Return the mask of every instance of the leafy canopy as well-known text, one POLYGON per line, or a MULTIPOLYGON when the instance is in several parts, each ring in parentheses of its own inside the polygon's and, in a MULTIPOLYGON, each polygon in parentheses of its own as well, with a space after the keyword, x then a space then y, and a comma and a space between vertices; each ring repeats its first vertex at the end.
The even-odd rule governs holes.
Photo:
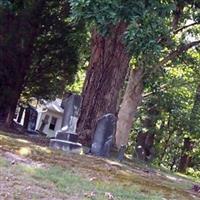
POLYGON ((125 34, 125 41, 127 45, 130 52, 138 55, 142 51, 147 51, 156 52, 155 49, 159 49, 157 42, 157 38, 163 35, 168 33, 167 21, 171 12, 174 8, 174 4, 167 1, 160 1, 156 0, 148 1, 126 0, 128 1, 116 0, 70 0, 71 5, 72 9, 72 14, 75 20, 85 19, 88 23, 97 27, 102 34, 106 34, 113 30, 111 25, 114 25, 120 22, 123 22, 127 24, 127 31, 125 34))

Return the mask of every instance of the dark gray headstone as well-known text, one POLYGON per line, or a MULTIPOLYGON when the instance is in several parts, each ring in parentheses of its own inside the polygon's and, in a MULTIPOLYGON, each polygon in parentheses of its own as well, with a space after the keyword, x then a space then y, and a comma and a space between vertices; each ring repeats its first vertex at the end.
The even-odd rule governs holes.
POLYGON ((66 101, 63 102, 64 112, 63 116, 62 127, 67 127, 66 130, 67 132, 71 132, 74 133, 76 129, 76 126, 78 118, 79 111, 81 100, 81 96, 79 95, 75 95, 73 94, 69 96, 66 101))
POLYGON ((21 106, 19 106, 19 113, 17 118, 17 122, 20 123, 24 112, 24 108, 21 106))
POLYGON ((36 125, 38 114, 38 113, 34 108, 30 107, 26 109, 29 109, 29 120, 27 130, 31 132, 34 131, 35 131, 36 125))
POLYGON ((62 105, 61 105, 64 110, 62 125, 62 129, 58 131, 57 132, 55 138, 50 140, 50 147, 54 148, 55 149, 59 149, 68 152, 76 152, 80 153, 82 150, 82 146, 79 142, 78 144, 78 136, 76 133, 76 126, 78 118, 80 105, 81 101, 81 97, 79 95, 69 94, 66 99, 63 100, 62 105))
POLYGON ((45 115, 44 119, 43 119, 39 129, 39 132, 43 133, 45 127, 48 123, 49 122, 49 118, 50 116, 49 115, 45 115))
POLYGON ((113 136, 115 132, 116 128, 116 123, 117 119, 113 114, 109 113, 100 118, 97 122, 96 129, 95 128, 94 138, 92 143, 91 152, 93 155, 100 156, 109 157, 110 151, 110 149, 112 145, 113 140, 113 136))

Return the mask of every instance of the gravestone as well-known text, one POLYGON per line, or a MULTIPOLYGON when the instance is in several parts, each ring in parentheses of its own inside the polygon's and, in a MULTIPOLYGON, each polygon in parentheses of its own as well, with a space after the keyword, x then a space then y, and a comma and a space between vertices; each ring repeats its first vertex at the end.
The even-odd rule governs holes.
POLYGON ((79 110, 81 101, 81 97, 78 95, 71 94, 69 97, 62 102, 62 106, 64 109, 63 119, 62 124, 62 129, 58 131, 57 132, 55 138, 50 140, 50 147, 55 148, 53 149, 58 149, 69 152, 75 152, 80 153, 82 150, 82 146, 79 142, 78 144, 78 136, 76 133, 76 126, 78 118, 79 110))
POLYGON ((39 128, 39 132, 42 133, 43 133, 45 127, 49 122, 50 115, 49 117, 49 115, 45 115, 44 119, 43 119, 41 124, 39 128))
POLYGON ((35 131, 36 125, 38 114, 38 112, 36 111, 37 110, 31 107, 27 108, 30 109, 28 126, 27 130, 30 132, 31 132, 35 131))
POLYGON ((24 112, 24 108, 21 106, 19 106, 19 113, 17 118, 17 122, 20 123, 24 112))
POLYGON ((75 133, 76 129, 76 123, 77 125, 79 111, 81 100, 81 96, 79 95, 71 94, 65 101, 64 100, 62 104, 64 111, 62 123, 62 127, 66 127, 66 131, 70 132, 75 133))
POLYGON ((38 113, 36 109, 29 105, 28 106, 25 111, 25 114, 23 127, 30 133, 38 133, 35 131, 37 119, 38 115, 38 113))
POLYGON ((154 138, 154 134, 152 134, 148 132, 139 132, 136 139, 136 147, 135 149, 137 158, 142 161, 151 161, 153 158, 155 154, 155 150, 153 146, 154 138))
POLYGON ((97 123, 91 149, 91 153, 94 155, 99 156, 108 157, 110 156, 110 152, 113 141, 113 137, 116 129, 116 123, 117 119, 113 114, 109 113, 104 115, 97 121, 97 123))

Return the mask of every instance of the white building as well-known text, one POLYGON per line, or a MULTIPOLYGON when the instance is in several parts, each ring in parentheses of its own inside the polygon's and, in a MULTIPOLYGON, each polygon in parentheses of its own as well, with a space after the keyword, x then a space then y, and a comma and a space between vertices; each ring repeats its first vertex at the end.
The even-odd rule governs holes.
MULTIPOLYGON (((55 101, 47 102, 43 105, 39 105, 35 110, 36 110, 38 115, 37 116, 35 128, 35 131, 38 131, 43 133, 47 135, 47 137, 55 137, 56 130, 57 131, 61 129, 62 121, 64 110, 61 106, 62 99, 56 99, 55 101)), ((25 111, 24 109, 22 116, 21 120, 20 120, 19 124, 22 125, 24 124, 25 115, 25 111)), ((17 122, 17 119, 14 120, 17 122)), ((29 131, 29 127, 28 125, 28 129, 29 131)))
POLYGON ((57 131, 61 129, 63 115, 64 111, 61 105, 62 100, 60 99, 56 99, 55 101, 49 102, 45 105, 42 107, 38 107, 40 108, 36 109, 38 112, 38 116, 36 126, 36 130, 40 131, 45 134, 48 136, 46 137, 55 137, 56 130, 57 131))

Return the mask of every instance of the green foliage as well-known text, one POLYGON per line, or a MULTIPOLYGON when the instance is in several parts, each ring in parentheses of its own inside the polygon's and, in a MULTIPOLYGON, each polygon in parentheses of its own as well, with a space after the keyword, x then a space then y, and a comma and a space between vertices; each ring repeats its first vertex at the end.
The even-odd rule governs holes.
POLYGON ((16 91, 23 89, 23 98, 27 100, 31 97, 51 99, 57 96, 62 96, 65 90, 66 86, 72 83, 78 70, 78 64, 88 55, 87 51, 88 43, 86 30, 83 23, 72 23, 69 16, 70 8, 67 0, 57 1, 30 0, 28 1, 4 1, 0 6, 0 14, 1 18, 0 25, 0 39, 1 43, 0 66, 0 88, 3 92, 0 98, 0 106, 7 104, 6 102, 15 95, 16 91), (45 6, 41 8, 40 4, 45 2, 45 6), (20 66, 23 62, 24 66, 20 66), (24 75, 23 82, 21 80, 24 75), (20 87, 16 89, 15 86, 20 87))
POLYGON ((145 129, 144 119, 147 117, 155 121, 155 125, 149 129, 149 133, 155 134, 155 157, 154 164, 161 164, 170 169, 176 170, 177 169, 182 151, 184 138, 189 136, 194 144, 192 151, 187 154, 193 158, 190 166, 195 172, 199 170, 199 148, 200 136, 199 132, 200 128, 199 105, 199 71, 199 65, 198 52, 194 49, 186 53, 167 65, 158 72, 160 73, 155 73, 148 77, 145 82, 145 93, 148 94, 144 99, 136 122, 133 127, 133 132, 130 139, 129 150, 134 149, 135 143, 135 138, 138 132, 145 129), (155 107, 158 113, 156 118, 152 115, 148 116, 148 108, 149 102, 155 107))
POLYGON ((127 46, 130 53, 138 56, 145 53, 153 55, 161 51, 161 46, 157 42, 158 38, 169 33, 167 22, 174 5, 170 3, 157 1, 123 1, 119 0, 101 1, 97 0, 93 1, 89 0, 82 1, 84 0, 72 0, 70 1, 72 8, 72 14, 75 20, 85 19, 89 23, 96 26, 102 34, 105 34, 112 30, 111 25, 114 25, 121 21, 127 24, 128 26, 127 32, 125 34, 125 42, 127 46))
POLYGON ((188 168, 187 171, 187 175, 191 176, 198 179, 199 181, 200 177, 200 171, 197 171, 192 168, 188 168))
POLYGON ((40 99, 43 98, 48 99, 63 94, 65 89, 65 85, 72 83, 74 81, 74 77, 78 69, 79 55, 78 47, 81 48, 81 43, 84 38, 84 27, 79 24, 74 24, 70 23, 68 3, 65 1, 57 2, 53 1, 49 1, 43 13, 41 21, 41 33, 38 37, 34 45, 34 49, 32 57, 32 63, 26 81, 26 88, 22 95, 27 98, 33 96, 40 99), (81 28, 82 33, 79 32, 81 28))

